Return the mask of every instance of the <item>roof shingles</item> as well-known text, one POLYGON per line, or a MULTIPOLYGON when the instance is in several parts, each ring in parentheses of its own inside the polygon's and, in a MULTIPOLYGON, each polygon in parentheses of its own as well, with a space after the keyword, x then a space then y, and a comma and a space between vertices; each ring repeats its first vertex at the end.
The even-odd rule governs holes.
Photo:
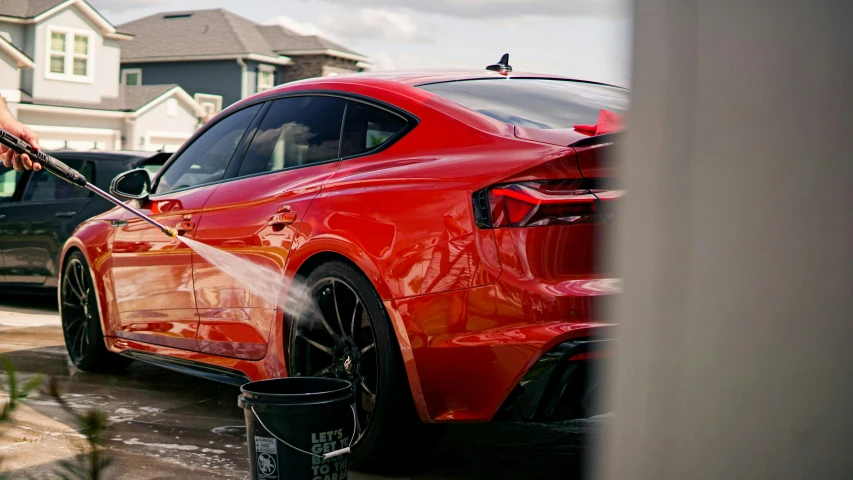
POLYGON ((120 86, 119 95, 112 98, 104 97, 99 103, 44 99, 40 98, 35 100, 30 95, 22 94, 21 103, 38 105, 111 111, 130 112, 136 111, 179 85, 173 85, 120 86))
POLYGON ((0 15, 26 19, 35 17, 44 12, 62 3, 67 0, 0 0, 0 15))
POLYGON ((223 9, 160 13, 118 26, 122 30, 135 35, 134 41, 123 44, 121 53, 122 61, 130 62, 136 59, 151 59, 161 57, 197 57, 223 55, 255 54, 275 57, 297 51, 314 50, 334 50, 352 55, 363 56, 356 52, 318 36, 303 36, 280 26, 264 26, 223 9))

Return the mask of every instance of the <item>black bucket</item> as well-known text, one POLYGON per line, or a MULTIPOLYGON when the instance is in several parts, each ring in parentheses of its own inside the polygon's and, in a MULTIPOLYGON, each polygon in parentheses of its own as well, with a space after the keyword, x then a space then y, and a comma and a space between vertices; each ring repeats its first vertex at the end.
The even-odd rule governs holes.
POLYGON ((249 449, 251 480, 311 479, 316 480, 343 480, 348 478, 347 459, 350 445, 356 430, 354 395, 351 383, 342 379, 299 377, 267 380, 249 383, 242 386, 238 404, 244 411, 249 449))

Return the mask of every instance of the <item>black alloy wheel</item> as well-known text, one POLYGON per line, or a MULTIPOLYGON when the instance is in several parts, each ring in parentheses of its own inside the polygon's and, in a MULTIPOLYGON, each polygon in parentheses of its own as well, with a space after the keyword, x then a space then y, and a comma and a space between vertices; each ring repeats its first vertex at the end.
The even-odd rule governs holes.
POLYGON ((364 301, 346 281, 336 277, 323 277, 312 282, 305 290, 309 303, 291 325, 290 363, 292 376, 314 376, 344 379, 352 382, 355 393, 358 421, 357 432, 360 436, 369 426, 375 410, 379 381, 378 375, 379 369, 373 323, 364 305, 364 301))
POLYGON ((60 308, 63 331, 67 350, 72 363, 79 369, 85 371, 111 371, 123 369, 132 363, 132 359, 118 355, 108 351, 104 342, 96 296, 96 288, 83 255, 79 252, 73 252, 65 262, 60 289, 60 308))
POLYGON ((353 384, 357 411, 357 435, 347 461, 352 469, 387 469, 411 464, 410 460, 429 450, 429 445, 438 439, 441 429, 427 428, 417 416, 397 337, 385 307, 368 278, 351 264, 340 261, 330 261, 317 266, 306 278, 295 281, 284 309, 288 324, 287 355, 289 374, 293 376, 320 376, 347 379, 353 384))

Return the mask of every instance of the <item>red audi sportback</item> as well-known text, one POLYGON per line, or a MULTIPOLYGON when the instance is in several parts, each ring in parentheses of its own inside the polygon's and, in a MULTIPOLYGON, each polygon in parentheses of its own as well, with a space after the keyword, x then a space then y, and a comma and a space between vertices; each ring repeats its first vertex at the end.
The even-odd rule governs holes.
POLYGON ((425 423, 488 421, 494 419, 549 421, 595 414, 597 384, 589 370, 607 354, 615 329, 602 314, 602 306, 619 288, 618 280, 603 268, 596 254, 620 192, 609 182, 615 171, 608 154, 620 133, 595 134, 599 115, 621 115, 628 107, 628 91, 612 86, 535 74, 504 74, 486 70, 393 72, 311 79, 284 85, 243 100, 220 113, 180 148, 151 182, 138 171, 125 172, 113 182, 114 189, 151 217, 191 238, 253 262, 259 269, 254 282, 298 281, 300 286, 272 303, 252 293, 257 290, 235 280, 181 242, 118 208, 83 223, 64 247, 61 269, 61 313, 70 360, 83 371, 110 370, 139 360, 233 384, 286 376, 331 376, 353 380, 361 436, 350 458, 351 465, 365 465, 410 446, 418 428, 425 423))

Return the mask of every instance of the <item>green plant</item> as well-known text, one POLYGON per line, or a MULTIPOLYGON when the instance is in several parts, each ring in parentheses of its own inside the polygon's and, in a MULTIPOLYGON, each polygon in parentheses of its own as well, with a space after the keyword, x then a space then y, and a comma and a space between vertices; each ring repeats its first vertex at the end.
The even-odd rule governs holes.
POLYGON ((47 394, 54 398, 61 407, 73 417, 78 430, 86 439, 89 449, 86 455, 77 456, 72 460, 66 460, 59 462, 63 472, 58 474, 62 480, 101 480, 106 478, 104 472, 112 462, 111 458, 103 455, 103 438, 108 425, 106 412, 96 409, 89 409, 81 413, 77 412, 61 398, 55 377, 51 377, 48 386, 47 394))
POLYGON ((9 399, 0 412, 0 422, 8 421, 12 413, 18 406, 21 399, 25 398, 36 388, 43 382, 43 376, 37 375, 31 378, 21 386, 19 388, 17 378, 12 361, 6 357, 0 357, 0 361, 6 374, 6 388, 0 381, 0 387, 8 392, 9 399))
MULTIPOLYGON (((12 361, 5 357, 0 356, 0 361, 6 374, 6 379, 5 386, 0 380, 0 390, 5 390, 8 394, 9 399, 0 409, 0 424, 10 421, 12 412, 19 406, 20 400, 26 397, 43 382, 43 376, 37 375, 31 378, 21 386, 19 387, 17 376, 12 361)), ((9 478, 6 474, 0 473, 0 480, 9 478)), ((0 458, 0 464, 2 464, 2 458, 0 458)), ((2 436, 2 431, 0 431, 0 436, 2 436)))
MULTIPOLYGON (((77 456, 72 460, 60 461, 61 472, 57 473, 58 477, 64 480, 102 480, 106 478, 104 473, 108 466, 112 463, 112 459, 103 455, 103 443, 104 435, 108 425, 106 412, 96 409, 89 409, 81 413, 76 412, 61 396, 55 376, 51 376, 45 393, 50 396, 67 412, 73 417, 77 429, 85 438, 88 444, 88 452, 84 455, 77 456)), ((5 386, 0 378, 0 388, 8 393, 9 398, 0 411, 0 424, 10 422, 12 412, 20 405, 20 401, 25 398, 36 388, 43 383, 44 377, 40 375, 33 376, 20 387, 13 363, 8 358, 0 356, 0 361, 6 374, 5 386)), ((0 472, 0 480, 5 480, 11 477, 0 472)))

